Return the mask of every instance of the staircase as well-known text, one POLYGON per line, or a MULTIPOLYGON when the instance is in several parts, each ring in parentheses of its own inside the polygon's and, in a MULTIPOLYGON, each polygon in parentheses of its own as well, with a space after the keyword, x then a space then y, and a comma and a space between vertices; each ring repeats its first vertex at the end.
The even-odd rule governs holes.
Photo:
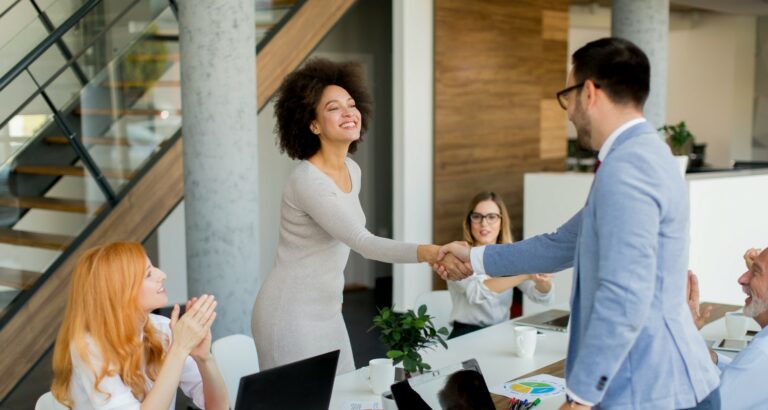
MULTIPOLYGON (((0 347, 0 404, 54 342, 63 314, 70 274, 79 256, 92 246, 118 240, 143 241, 183 198, 182 144, 178 25, 171 1, 151 0, 19 0, 0 4, 0 165, 0 347)), ((256 0, 257 58, 257 102, 261 110, 287 73, 296 68, 349 8, 355 0, 256 0)))

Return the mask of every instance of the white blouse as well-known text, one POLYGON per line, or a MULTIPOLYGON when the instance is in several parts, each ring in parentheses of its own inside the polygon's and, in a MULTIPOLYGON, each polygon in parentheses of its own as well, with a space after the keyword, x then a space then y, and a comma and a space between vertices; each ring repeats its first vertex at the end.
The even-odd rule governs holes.
MULTIPOLYGON (((450 323, 457 321, 466 324, 482 326, 490 326, 508 320, 513 294, 513 289, 498 293, 489 289, 484 282, 493 277, 483 274, 472 273, 474 274, 460 281, 448 281, 448 289, 450 293, 453 305, 451 314, 450 323)), ((548 305, 552 304, 554 300, 554 282, 548 293, 541 293, 536 289, 534 280, 526 280, 517 286, 528 298, 537 303, 548 305)))
MULTIPOLYGON (((76 410, 87 409, 97 409, 104 410, 111 409, 129 410, 140 409, 141 403, 133 394, 130 387, 126 385, 118 375, 104 377, 100 383, 100 392, 94 389, 94 384, 97 375, 81 358, 73 346, 71 350, 73 373, 70 386, 70 394, 76 410)), ((191 357, 187 357, 182 370, 180 381, 180 388, 199 408, 204 409, 204 400, 202 380, 198 367, 191 357)), ((169 345, 172 337, 170 326, 170 320, 166 317, 150 314, 149 321, 161 335, 167 336, 169 345)), ((97 372, 101 369, 102 363, 101 355, 92 339, 88 338, 86 342, 90 352, 90 361, 97 372)), ((151 380, 145 376, 147 391, 154 385, 151 380)), ((175 396, 170 405, 169 410, 175 409, 175 396)))

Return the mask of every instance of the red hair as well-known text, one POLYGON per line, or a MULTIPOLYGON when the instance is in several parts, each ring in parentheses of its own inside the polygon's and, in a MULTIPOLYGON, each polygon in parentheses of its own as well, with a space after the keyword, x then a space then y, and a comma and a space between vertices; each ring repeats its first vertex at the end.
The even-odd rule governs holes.
POLYGON ((167 341, 158 334, 148 320, 147 313, 139 307, 138 298, 147 267, 147 257, 142 246, 134 242, 118 242, 93 248, 85 252, 79 260, 72 277, 64 320, 55 343, 53 362, 54 377, 51 390, 56 399, 71 408, 74 404, 70 395, 70 388, 72 377, 72 354, 77 354, 96 374, 94 389, 100 392, 99 385, 103 378, 118 375, 140 401, 147 395, 145 373, 154 382, 164 358, 164 345, 167 341), (102 359, 101 369, 94 368, 91 359, 94 348, 102 359), (139 337, 143 329, 143 338, 139 337))

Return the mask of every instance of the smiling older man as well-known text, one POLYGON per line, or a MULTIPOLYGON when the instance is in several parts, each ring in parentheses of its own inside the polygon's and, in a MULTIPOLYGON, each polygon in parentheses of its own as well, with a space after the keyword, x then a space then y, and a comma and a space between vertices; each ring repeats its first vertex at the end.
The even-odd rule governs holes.
MULTIPOLYGON (((722 408, 745 409, 765 408, 768 401, 768 392, 763 386, 768 366, 768 248, 762 251, 751 249, 744 255, 748 270, 739 277, 738 282, 748 296, 745 301, 744 314, 754 319, 761 326, 761 331, 756 335, 748 346, 744 349, 732 360, 725 356, 719 355, 713 355, 713 359, 722 371, 720 390, 722 408)), ((698 292, 695 275, 691 274, 690 279, 692 291, 689 295, 689 304, 695 322, 700 326, 709 312, 698 312, 698 292)))

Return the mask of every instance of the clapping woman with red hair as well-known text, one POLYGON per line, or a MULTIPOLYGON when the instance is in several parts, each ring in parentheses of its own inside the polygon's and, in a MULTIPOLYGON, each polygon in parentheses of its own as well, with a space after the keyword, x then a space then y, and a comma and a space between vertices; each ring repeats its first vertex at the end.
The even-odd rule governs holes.
POLYGON ((228 396, 223 379, 210 353, 211 326, 216 317, 214 296, 206 295, 189 300, 185 314, 180 317, 180 307, 175 305, 170 319, 149 313, 168 304, 168 298, 164 286, 166 275, 152 264, 139 243, 119 242, 90 249, 80 259, 73 274, 65 317, 54 348, 52 393, 58 401, 73 409, 173 409, 178 386, 200 407, 206 409, 229 409, 228 396))

